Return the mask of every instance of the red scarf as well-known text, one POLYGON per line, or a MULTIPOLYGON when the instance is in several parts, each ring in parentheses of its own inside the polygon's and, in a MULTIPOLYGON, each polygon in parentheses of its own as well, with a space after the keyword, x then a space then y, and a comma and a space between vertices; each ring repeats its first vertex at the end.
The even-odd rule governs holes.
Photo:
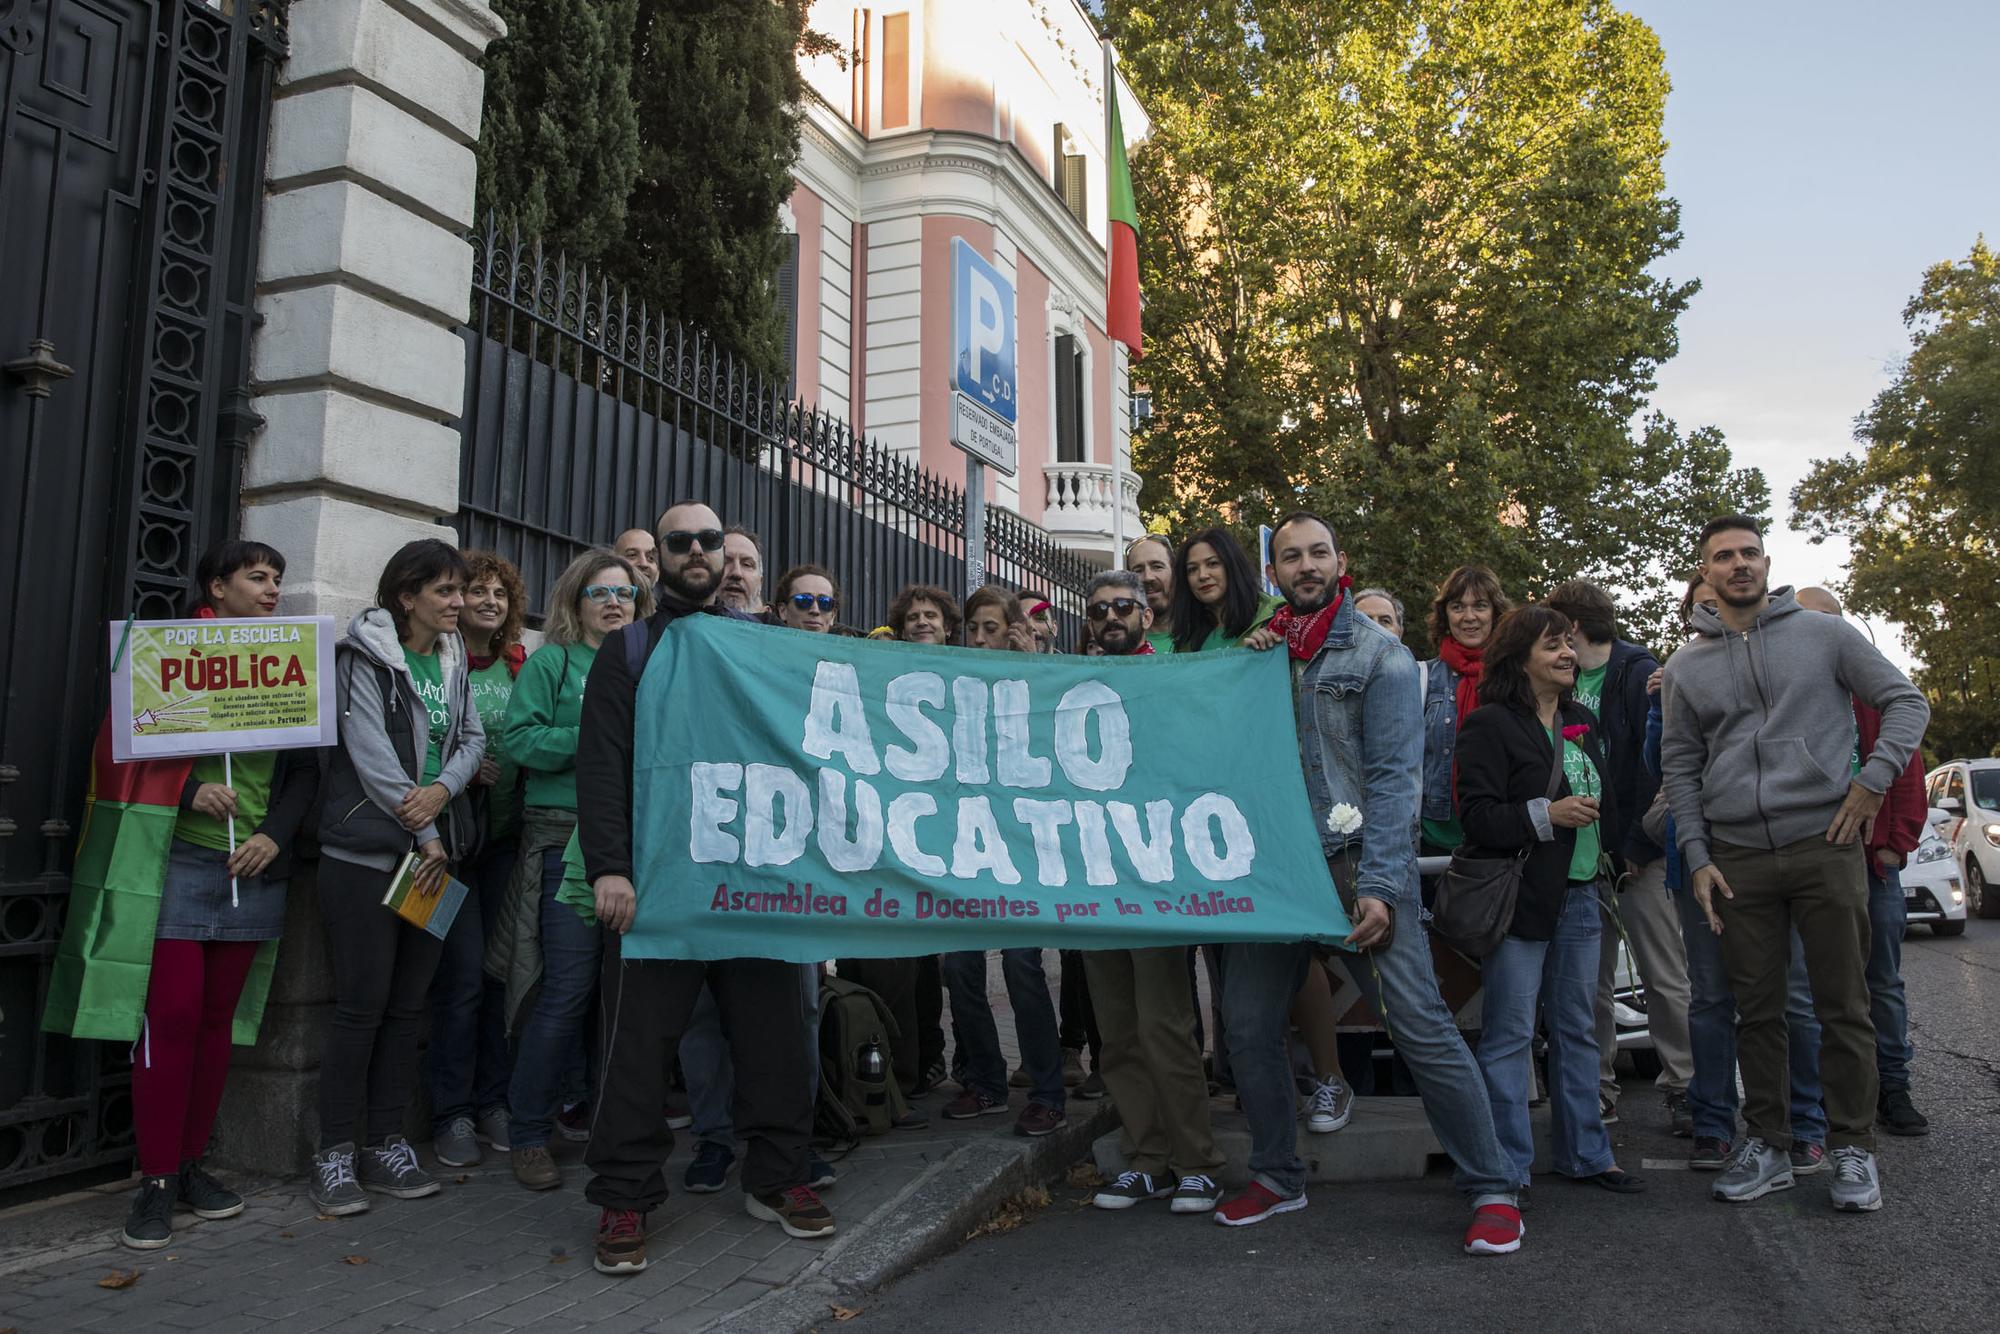
POLYGON ((1283 606, 1269 619, 1268 628, 1285 639, 1291 658, 1301 661, 1310 661, 1319 653, 1352 582, 1349 576, 1343 575, 1338 579, 1336 596, 1324 606, 1316 611, 1301 615, 1289 603, 1283 606))
POLYGON ((1456 724, 1462 726, 1465 719, 1478 705, 1478 688, 1483 666, 1482 648, 1467 648, 1449 634, 1439 645, 1439 656, 1458 676, 1456 691, 1456 724))

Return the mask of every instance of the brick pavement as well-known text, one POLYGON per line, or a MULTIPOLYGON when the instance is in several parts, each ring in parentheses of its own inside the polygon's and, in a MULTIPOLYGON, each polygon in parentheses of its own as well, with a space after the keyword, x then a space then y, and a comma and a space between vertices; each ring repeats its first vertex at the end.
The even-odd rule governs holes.
MULTIPOLYGON (((1012 1136, 1010 1118, 948 1123, 936 1114, 945 1099, 935 1094, 919 1103, 932 1125, 866 1141, 835 1164, 842 1180, 824 1194, 841 1227, 834 1242, 799 1241, 746 1215, 737 1173, 723 1193, 696 1197, 678 1188, 692 1145, 681 1133, 667 1171, 675 1193, 650 1221, 648 1271, 631 1279, 600 1276, 591 1265, 595 1210, 582 1199, 581 1145, 556 1145, 566 1184, 539 1194, 518 1188, 502 1154, 471 1170, 437 1169, 446 1186, 441 1195, 411 1202, 375 1197, 369 1213, 344 1219, 319 1219, 300 1179, 261 1185, 241 1182, 249 1208, 233 1221, 201 1222, 182 1214, 172 1246, 152 1253, 129 1252, 114 1240, 130 1194, 97 1191, 74 1203, 70 1245, 15 1250, 14 1264, 0 1271, 0 1326, 28 1334, 73 1330, 314 1331, 576 1330, 594 1328, 671 1332, 703 1330, 760 1301, 777 1317, 770 1296, 803 1278, 820 1279, 835 1248, 881 1249, 882 1235, 935 1249, 957 1238, 925 1237, 908 1216, 963 1196, 949 1177, 959 1162, 1018 1166, 1035 1145, 1012 1136), (140 1277, 122 1290, 99 1286, 106 1274, 137 1269, 140 1277)), ((990 970, 995 1012, 1011 1067, 1016 1054, 1011 1015, 995 963, 990 970)), ((11 1226, 63 1231, 45 1212, 11 1226)), ((1072 1102, 1072 1119, 1081 1122, 1103 1104, 1072 1102)), ((1057 982, 1057 955, 1049 951, 1050 984, 1057 982)))

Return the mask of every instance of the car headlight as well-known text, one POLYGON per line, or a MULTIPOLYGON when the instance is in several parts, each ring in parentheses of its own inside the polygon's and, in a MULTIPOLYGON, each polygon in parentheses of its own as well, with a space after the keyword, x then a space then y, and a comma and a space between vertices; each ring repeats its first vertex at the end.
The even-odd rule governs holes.
POLYGON ((1920 845, 1914 856, 1914 861, 1918 863, 1928 863, 1946 859, 1951 855, 1950 845, 1940 839, 1925 839, 1920 845))
POLYGON ((1996 847, 2000 847, 2000 823, 1988 823, 1983 828, 1983 835, 1990 844, 1996 847))
POLYGON ((1965 900, 1964 892, 1954 881, 1950 889, 1949 894, 1954 907, 1962 906, 1965 900))

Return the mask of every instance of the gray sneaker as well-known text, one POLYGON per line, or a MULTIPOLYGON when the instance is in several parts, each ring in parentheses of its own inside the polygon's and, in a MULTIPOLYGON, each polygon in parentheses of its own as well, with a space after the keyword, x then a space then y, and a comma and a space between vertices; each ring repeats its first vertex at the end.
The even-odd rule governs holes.
POLYGON ((438 1163, 448 1167, 467 1167, 476 1165, 482 1160, 474 1123, 470 1117, 460 1116, 451 1119, 435 1132, 432 1150, 438 1163))
POLYGON ((403 1136, 390 1136, 383 1145, 368 1148, 359 1156, 358 1173, 360 1184, 364 1190, 406 1199, 425 1197, 439 1192, 442 1184, 421 1168, 414 1149, 403 1136))
POLYGON ((499 1152, 509 1152, 511 1148, 509 1139, 510 1119, 508 1109, 504 1106, 497 1106, 480 1113, 475 1122, 476 1138, 499 1152))
POLYGON ((355 1146, 348 1141, 323 1150, 314 1155, 309 1193, 318 1213, 330 1216, 343 1216, 364 1212, 371 1206, 357 1179, 355 1168, 355 1146))
POLYGON ((1855 1146, 1845 1146, 1832 1149, 1833 1177, 1830 1194, 1833 1206, 1838 1212, 1871 1212, 1881 1209, 1882 1199, 1876 1161, 1873 1153, 1855 1146))
POLYGON ((1749 1202, 1775 1191, 1793 1188, 1795 1181, 1788 1155, 1767 1145, 1761 1138, 1751 1137, 1746 1139, 1712 1187, 1714 1199, 1732 1202, 1749 1202))

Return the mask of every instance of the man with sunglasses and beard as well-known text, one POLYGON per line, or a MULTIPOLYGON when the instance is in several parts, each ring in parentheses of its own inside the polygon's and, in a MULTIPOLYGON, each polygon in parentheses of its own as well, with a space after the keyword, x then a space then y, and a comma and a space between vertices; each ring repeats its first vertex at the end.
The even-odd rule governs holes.
POLYGON ((597 918, 606 929, 600 1028, 604 1054, 586 1164, 593 1172, 585 1197, 602 1208, 594 1261, 599 1272, 624 1275, 645 1269, 645 1218, 669 1193, 662 1167, 673 1147, 665 1116, 669 1068, 705 982, 715 997, 734 1067, 737 1134, 747 1143, 743 1179, 748 1213, 778 1223, 788 1235, 817 1240, 833 1235, 835 1220, 808 1185, 812 1108, 807 1086, 808 1054, 804 1024, 767 1023, 766 1015, 798 1003, 799 967, 779 960, 624 959, 621 946, 636 913, 632 819, 636 697, 643 666, 674 619, 699 613, 751 618, 718 605, 725 539, 720 519, 709 506, 689 499, 670 506, 659 521, 657 612, 605 640, 584 701, 577 758, 578 839, 597 918))
MULTIPOLYGON (((1441 997, 1422 923, 1415 850, 1424 749, 1418 668, 1409 651, 1383 628, 1357 612, 1332 526, 1317 514, 1301 511, 1286 516, 1273 531, 1269 574, 1287 601, 1266 627, 1245 638, 1248 648, 1284 648, 1290 658, 1302 768, 1330 870, 1351 908, 1350 946, 1369 955, 1371 966, 1348 969, 1378 1015, 1384 1016, 1416 1083, 1433 1130, 1456 1166, 1455 1182, 1475 1210, 1462 1247, 1470 1255, 1518 1251, 1522 1232, 1511 1167, 1500 1146, 1483 1077, 1441 997), (1361 813, 1360 824, 1344 833, 1333 829, 1329 816, 1343 805, 1361 813)), ((1287 1042, 1289 1005, 1312 961, 1311 946, 1299 944, 1229 945, 1223 999, 1239 1093, 1252 1128, 1252 1185, 1217 1209, 1217 1221, 1240 1226, 1304 1206, 1305 1170, 1296 1149, 1296 1095, 1287 1042)))
MULTIPOLYGON (((1150 1199, 1169 1198, 1172 1213, 1209 1214, 1221 1196, 1216 1177, 1223 1163, 1213 1138, 1207 1085, 1195 1032, 1194 998, 1188 985, 1185 947, 1169 946, 1141 949, 1081 952, 1102 1044, 1098 1073, 1120 1113, 1130 1168, 1094 1195, 1098 1208, 1123 1210, 1150 1199)), ((1102 657, 1145 656, 1155 653, 1146 636, 1154 619, 1139 575, 1115 569, 1094 578, 1086 594, 1085 615, 1102 657)))

